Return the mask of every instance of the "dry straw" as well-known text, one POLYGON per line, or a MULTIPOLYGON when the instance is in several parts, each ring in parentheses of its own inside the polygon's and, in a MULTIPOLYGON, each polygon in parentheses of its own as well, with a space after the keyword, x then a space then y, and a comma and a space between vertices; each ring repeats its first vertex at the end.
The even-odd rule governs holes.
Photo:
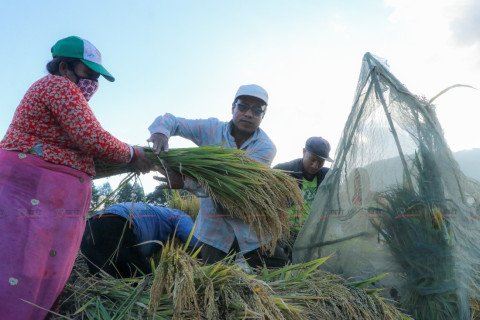
POLYGON ((202 266, 197 259, 198 250, 190 253, 185 252, 186 245, 181 247, 169 241, 164 247, 154 274, 130 279, 116 279, 104 273, 99 277, 85 277, 86 268, 76 263, 76 271, 69 280, 57 314, 52 315, 52 319, 155 319, 159 320, 168 319, 225 319, 304 320, 315 319, 384 320, 409 319, 387 302, 377 297, 375 293, 361 288, 369 282, 349 284, 341 278, 317 268, 329 257, 316 260, 300 265, 295 265, 275 270, 259 269, 257 274, 248 274, 229 257, 212 265, 202 266))
POLYGON ((163 190, 166 198, 166 207, 180 210, 186 213, 195 220, 198 214, 200 206, 200 199, 197 197, 189 193, 184 194, 178 190, 163 190))

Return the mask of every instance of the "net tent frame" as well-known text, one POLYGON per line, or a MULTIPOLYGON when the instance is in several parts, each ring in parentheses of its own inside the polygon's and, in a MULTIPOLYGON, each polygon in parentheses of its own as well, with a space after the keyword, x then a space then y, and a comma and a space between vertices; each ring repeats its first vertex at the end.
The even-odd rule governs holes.
MULTIPOLYGON (((379 196, 395 186, 401 186, 425 195, 438 202, 446 203, 445 210, 449 231, 452 235, 451 253, 456 269, 455 286, 469 290, 471 295, 475 295, 478 279, 478 271, 480 247, 476 240, 480 238, 480 227, 476 208, 480 198, 479 183, 470 180, 461 172, 445 139, 433 105, 424 98, 414 95, 391 73, 385 60, 367 52, 363 57, 360 74, 351 110, 336 150, 335 161, 325 179, 319 187, 308 218, 298 237, 293 249, 293 263, 300 263, 333 254, 324 266, 327 270, 355 280, 359 280, 377 276, 386 271, 390 274, 377 284, 390 289, 387 294, 400 289, 405 283, 401 266, 397 263, 372 223, 379 220, 379 196), (419 178, 420 172, 416 166, 416 161, 432 168, 427 177, 419 178)), ((432 293, 443 289, 434 287, 432 293)))

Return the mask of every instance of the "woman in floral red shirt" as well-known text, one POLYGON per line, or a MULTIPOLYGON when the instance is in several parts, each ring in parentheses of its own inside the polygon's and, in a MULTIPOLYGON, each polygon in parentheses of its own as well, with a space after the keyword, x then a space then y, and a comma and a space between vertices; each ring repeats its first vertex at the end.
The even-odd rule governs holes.
POLYGON ((91 196, 91 176, 95 175, 94 158, 110 162, 129 163, 139 172, 148 173, 152 165, 141 148, 134 147, 122 142, 103 129, 94 115, 87 102, 98 87, 98 79, 100 74, 110 81, 115 80, 101 64, 101 55, 91 43, 78 37, 68 37, 57 42, 52 48, 53 60, 46 66, 50 74, 34 83, 27 92, 17 108, 12 121, 0 145, 0 237, 0 302, 0 313, 4 319, 43 319, 47 313, 40 308, 50 309, 63 288, 71 271, 82 237, 91 196))

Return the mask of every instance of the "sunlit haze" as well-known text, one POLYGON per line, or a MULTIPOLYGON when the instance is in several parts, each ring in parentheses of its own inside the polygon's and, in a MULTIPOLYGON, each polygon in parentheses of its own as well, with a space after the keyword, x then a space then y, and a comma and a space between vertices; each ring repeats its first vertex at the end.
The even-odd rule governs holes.
MULTIPOLYGON (((322 136, 331 142, 333 157, 351 107, 363 55, 369 52, 386 59, 392 72, 411 92, 430 98, 445 88, 458 83, 480 88, 480 0, 454 0, 278 1, 165 1, 157 0, 135 1, 0 1, 0 30, 2 73, 0 80, 0 134, 4 136, 16 107, 31 84, 46 74, 45 64, 51 59, 50 48, 57 40, 74 34, 92 42, 102 53, 104 66, 117 78, 113 84, 102 78, 98 92, 90 101, 90 105, 103 127, 122 140, 132 144, 145 145, 149 134, 147 129, 155 117, 168 112, 185 118, 202 118, 215 117, 228 122, 231 118, 231 105, 236 89, 243 84, 255 83, 264 87, 270 95, 269 107, 261 126, 277 146, 278 152, 273 164, 300 157, 306 139, 311 136, 322 136)), ((436 111, 452 152, 480 147, 478 117, 480 113, 480 91, 466 88, 456 88, 436 100, 436 111)), ((171 138, 170 148, 192 146, 191 142, 178 138, 171 138)), ((146 192, 151 192, 155 184, 150 175, 142 178, 146 192)), ((110 181, 113 187, 118 180, 112 179, 97 182, 110 181)))

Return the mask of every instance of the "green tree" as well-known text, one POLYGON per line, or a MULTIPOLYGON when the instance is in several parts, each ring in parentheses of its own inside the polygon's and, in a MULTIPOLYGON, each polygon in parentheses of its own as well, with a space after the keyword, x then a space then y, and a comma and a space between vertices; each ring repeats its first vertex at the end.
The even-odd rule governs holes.
POLYGON ((119 202, 143 202, 144 200, 144 192, 142 188, 138 183, 134 186, 129 182, 118 192, 116 201, 119 202))
MULTIPOLYGON (((138 202, 144 202, 145 200, 145 196, 144 191, 140 184, 136 184, 135 187, 135 194, 136 198, 135 201, 138 202)), ((132 200, 133 202, 133 199, 132 200)))
POLYGON ((92 182, 92 193, 91 200, 90 209, 94 208, 98 205, 100 196, 101 195, 98 189, 95 185, 93 181, 92 182))
POLYGON ((166 202, 166 196, 164 190, 160 189, 155 189, 154 191, 146 195, 146 202, 149 204, 157 206, 165 206, 166 202))
POLYGON ((109 182, 105 182, 101 187, 100 186, 98 192, 99 190, 100 195, 107 197, 113 192, 113 190, 109 182))
POLYGON ((133 188, 133 186, 129 183, 127 183, 127 184, 123 186, 121 190, 118 192, 117 197, 117 202, 130 202, 132 198, 133 188))

